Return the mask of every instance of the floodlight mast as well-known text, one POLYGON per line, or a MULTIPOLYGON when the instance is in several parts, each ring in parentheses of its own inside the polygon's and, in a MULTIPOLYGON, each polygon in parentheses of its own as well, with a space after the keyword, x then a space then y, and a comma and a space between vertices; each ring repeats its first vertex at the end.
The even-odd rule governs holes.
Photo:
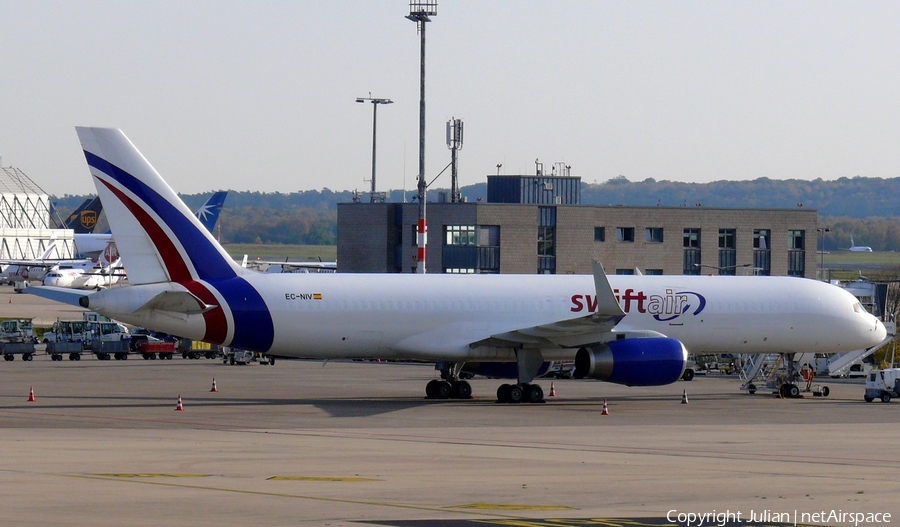
POLYGON ((371 187, 370 202, 375 204, 376 200, 376 148, 377 118, 377 106, 380 104, 393 104, 392 100, 384 98, 371 98, 371 92, 369 97, 360 97, 355 100, 358 103, 372 102, 373 106, 373 123, 372 146, 372 166, 371 187))
POLYGON ((426 23, 430 21, 430 16, 437 16, 437 0, 423 1, 411 0, 409 4, 409 14, 405 17, 417 23, 418 32, 420 36, 420 92, 419 115, 419 162, 418 185, 419 216, 417 230, 417 262, 416 273, 425 275, 426 269, 426 248, 427 236, 426 213, 426 196, 427 184, 425 178, 425 41, 425 35, 426 23))

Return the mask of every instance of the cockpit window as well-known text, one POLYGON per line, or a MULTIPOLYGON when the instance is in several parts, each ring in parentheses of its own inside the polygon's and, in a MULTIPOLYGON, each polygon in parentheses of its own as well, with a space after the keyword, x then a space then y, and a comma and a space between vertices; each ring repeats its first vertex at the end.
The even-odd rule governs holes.
POLYGON ((853 305, 854 312, 859 313, 864 313, 865 311, 864 307, 861 305, 862 304, 858 302, 853 305))

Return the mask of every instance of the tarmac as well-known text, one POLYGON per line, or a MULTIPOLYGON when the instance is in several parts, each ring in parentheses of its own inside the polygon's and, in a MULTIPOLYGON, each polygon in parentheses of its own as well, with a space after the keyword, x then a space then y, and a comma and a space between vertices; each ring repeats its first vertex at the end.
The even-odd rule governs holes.
MULTIPOLYGON (((431 364, 279 360, 273 365, 230 366, 219 360, 95 360, 53 362, 41 354, 32 361, 0 361, 0 519, 2 525, 178 526, 383 525, 674 525, 666 520, 694 514, 742 514, 735 525, 815 524, 855 525, 848 513, 870 515, 857 525, 890 524, 900 519, 900 403, 864 403, 862 381, 825 380, 831 395, 789 400, 761 392, 751 396, 741 392, 736 376, 709 376, 661 387, 633 388, 592 381, 554 380, 556 395, 543 404, 498 404, 494 393, 501 380, 473 379, 473 400, 424 400, 425 383, 436 376, 431 364), (185 411, 174 410, 180 395, 185 411), (610 415, 600 415, 605 400, 610 415)), ((0 316, 55 316, 41 298, 0 293, 0 316)), ((551 379, 540 381, 548 393, 551 379)))

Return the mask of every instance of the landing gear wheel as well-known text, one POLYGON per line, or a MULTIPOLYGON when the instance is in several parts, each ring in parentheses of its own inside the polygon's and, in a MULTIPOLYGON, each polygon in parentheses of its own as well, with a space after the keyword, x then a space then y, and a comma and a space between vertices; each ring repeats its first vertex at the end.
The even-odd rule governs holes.
POLYGON ((437 398, 442 399, 449 399, 452 393, 452 385, 447 381, 438 381, 435 391, 437 398))
POLYGON ((542 389, 539 385, 535 384, 527 384, 524 388, 525 396, 525 400, 530 403, 540 403, 544 402, 544 393, 542 389))
POLYGON ((434 379, 426 385, 426 397, 432 399, 449 399, 453 391, 453 387, 450 382, 447 381, 434 379))
POLYGON ((507 394, 508 398, 508 402, 513 403, 522 403, 525 397, 525 392, 522 385, 516 384, 514 385, 510 385, 507 394))
POLYGON ((509 397, 508 392, 511 386, 511 385, 507 384, 503 384, 498 387, 497 392, 497 398, 498 402, 503 403, 509 402, 509 397))
POLYGON ((800 395, 800 391, 799 387, 795 384, 789 384, 787 389, 786 390, 787 393, 790 398, 798 398, 800 395))
POLYGON ((472 396, 472 389, 470 384, 466 381, 455 381, 451 383, 452 388, 452 392, 451 396, 456 399, 470 399, 472 396))

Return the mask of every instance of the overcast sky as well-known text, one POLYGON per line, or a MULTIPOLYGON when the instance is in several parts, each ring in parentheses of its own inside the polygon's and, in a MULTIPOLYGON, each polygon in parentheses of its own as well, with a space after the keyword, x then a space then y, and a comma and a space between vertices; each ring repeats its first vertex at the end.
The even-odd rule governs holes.
MULTIPOLYGON (((426 171, 429 181, 449 163, 444 124, 453 116, 465 122, 464 146, 459 155, 461 185, 480 183, 502 163, 502 174, 533 174, 536 157, 547 166, 564 161, 588 183, 623 175, 633 181, 649 178, 701 182, 723 179, 877 177, 900 177, 900 2, 824 1, 723 2, 477 1, 442 0, 427 30, 427 126, 426 171)), ((0 151, 3 166, 18 166, 50 195, 94 193, 73 126, 81 125, 121 127, 176 191, 193 194, 218 189, 289 192, 310 189, 367 190, 371 171, 372 105, 354 103, 361 96, 392 98, 395 104, 378 107, 378 190, 414 188, 418 163, 419 38, 406 1, 48 1, 0 0, 0 69, 0 151)), ((449 170, 434 186, 449 187, 449 170)))

